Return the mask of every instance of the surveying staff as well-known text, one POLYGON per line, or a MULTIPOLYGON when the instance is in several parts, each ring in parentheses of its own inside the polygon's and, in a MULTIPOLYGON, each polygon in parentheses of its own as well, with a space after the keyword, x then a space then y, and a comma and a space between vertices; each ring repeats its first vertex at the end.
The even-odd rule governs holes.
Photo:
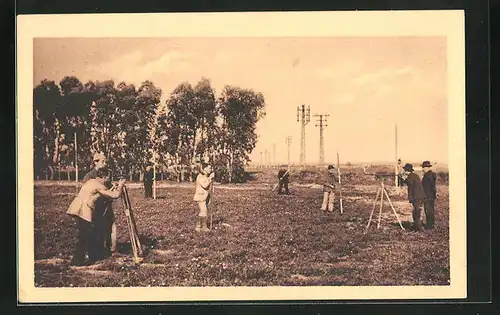
POLYGON ((426 228, 430 229, 434 228, 434 208, 436 196, 436 179, 437 177, 436 173, 431 170, 432 165, 429 161, 425 161, 421 164, 424 174, 422 178, 422 184, 425 195, 424 206, 424 210, 426 217, 426 228))
MULTIPOLYGON (((100 249, 100 256, 109 256, 116 251, 116 242, 117 234, 114 213, 112 207, 112 201, 107 198, 97 198, 95 209, 95 215, 93 216, 94 224, 96 227, 96 238, 100 238, 102 245, 100 249)), ((93 158, 94 164, 94 168, 84 176, 82 182, 85 183, 91 179, 96 179, 98 170, 106 168, 107 161, 105 156, 102 152, 94 154, 93 158)), ((108 176, 108 180, 105 183, 106 188, 110 189, 113 186, 108 176)))
POLYGON ((336 185, 338 181, 336 174, 335 168, 333 165, 329 165, 328 168, 328 174, 325 181, 323 185, 323 200, 321 208, 321 210, 326 211, 327 209, 331 212, 333 212, 334 202, 335 191, 336 185))
POLYGON ((278 195, 280 195, 284 193, 282 192, 283 188, 285 189, 285 193, 284 194, 289 195, 289 190, 288 186, 289 182, 289 172, 285 169, 281 169, 278 173, 279 184, 278 187, 278 195))
POLYGON ((212 170, 212 166, 207 163, 202 163, 202 172, 198 174, 196 180, 195 193, 193 199, 194 201, 198 202, 199 210, 200 210, 197 219, 195 231, 201 231, 205 232, 209 231, 207 224, 208 206, 210 202, 212 191, 213 182, 215 174, 212 170))
POLYGON ((412 164, 406 163, 403 168, 407 177, 405 181, 408 187, 408 201, 412 204, 413 208, 412 217, 413 215, 413 226, 415 230, 419 231, 423 230, 421 225, 420 218, 421 210, 425 195, 420 178, 414 171, 412 164))
POLYGON ((118 189, 113 191, 109 190, 104 184, 108 179, 108 172, 105 168, 101 168, 95 172, 96 178, 87 180, 83 185, 75 198, 70 205, 66 213, 75 217, 78 230, 78 239, 74 254, 71 261, 71 265, 81 266, 87 264, 92 264, 102 258, 101 253, 102 241, 99 230, 93 223, 93 219, 97 204, 98 198, 110 198, 115 199, 120 197, 125 180, 121 180, 118 185, 118 189), (90 259, 85 263, 85 256, 87 253, 90 259))
POLYGON ((146 169, 143 180, 145 192, 145 198, 152 198, 152 189, 154 177, 153 170, 151 166, 147 166, 146 169))

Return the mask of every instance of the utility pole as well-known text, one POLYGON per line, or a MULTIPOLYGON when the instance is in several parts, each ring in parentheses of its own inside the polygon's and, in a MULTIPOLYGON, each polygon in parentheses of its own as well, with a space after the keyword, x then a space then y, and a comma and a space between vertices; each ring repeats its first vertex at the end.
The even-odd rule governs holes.
POLYGON ((300 165, 304 165, 306 161, 306 153, 305 132, 305 127, 310 121, 310 106, 307 106, 307 110, 305 105, 304 104, 299 107, 297 107, 297 122, 301 122, 301 144, 300 165))
POLYGON ((292 139, 291 136, 288 136, 286 139, 287 146, 288 150, 288 167, 290 167, 290 148, 292 139))
POLYGON ((261 150, 260 154, 261 158, 261 162, 260 163, 262 168, 264 164, 263 157, 263 153, 261 150))
POLYGON ((320 164, 324 164, 324 144, 323 129, 328 126, 327 125, 327 120, 328 114, 318 114, 313 116, 318 117, 319 117, 318 124, 316 124, 316 127, 320 127, 320 146, 319 150, 320 150, 319 158, 319 162, 320 164))
POLYGON ((74 140, 75 158, 75 182, 78 183, 79 176, 78 171, 78 158, 77 141, 77 135, 76 130, 74 136, 74 140))
POLYGON ((397 127, 397 123, 395 126, 395 164, 395 186, 397 191, 399 191, 398 178, 399 169, 398 156, 398 144, 397 131, 398 133, 397 127))
POLYGON ((273 157, 272 164, 275 165, 276 163, 276 144, 273 144, 273 157))

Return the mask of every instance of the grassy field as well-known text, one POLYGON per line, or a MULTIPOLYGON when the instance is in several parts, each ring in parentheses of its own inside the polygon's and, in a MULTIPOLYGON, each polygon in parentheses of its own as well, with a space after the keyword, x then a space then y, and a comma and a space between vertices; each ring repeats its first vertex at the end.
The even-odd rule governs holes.
MULTIPOLYGON (((449 285, 449 222, 448 186, 440 181, 438 185, 439 197, 436 203, 436 228, 418 233, 400 228, 386 200, 384 204, 381 227, 372 224, 368 233, 364 234, 378 185, 372 177, 360 175, 356 170, 345 174, 342 187, 344 214, 339 213, 338 197, 335 204, 336 212, 326 213, 319 210, 322 196, 321 177, 317 170, 293 171, 290 196, 279 196, 269 191, 276 180, 276 170, 257 170, 252 175, 254 180, 242 185, 216 185, 214 206, 213 231, 199 234, 193 230, 198 209, 192 200, 194 189, 193 183, 160 182, 156 200, 145 200, 139 183, 127 183, 135 214, 138 228, 145 251, 142 263, 133 264, 125 218, 120 201, 113 203, 118 227, 118 253, 90 267, 74 268, 69 265, 77 234, 73 219, 64 213, 75 194, 75 187, 67 183, 35 182, 35 285, 39 287, 65 287, 194 286, 233 286, 372 285, 449 285)), ((388 186, 391 199, 405 227, 409 227, 411 220, 411 206, 406 199, 406 194, 396 196, 388 186)))

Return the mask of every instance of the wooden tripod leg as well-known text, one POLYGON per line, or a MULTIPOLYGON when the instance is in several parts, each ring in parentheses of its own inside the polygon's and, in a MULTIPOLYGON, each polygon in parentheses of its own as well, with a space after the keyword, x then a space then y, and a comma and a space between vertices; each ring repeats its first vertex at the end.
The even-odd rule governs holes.
POLYGON ((373 215, 376 205, 380 192, 380 188, 376 190, 378 191, 377 192, 376 197, 374 201, 373 207, 370 215, 369 221, 365 229, 365 231, 364 233, 366 234, 370 225, 373 215))
POLYGON ((380 228, 381 221, 381 217, 383 205, 383 200, 384 196, 383 191, 386 190, 382 187, 379 189, 381 190, 380 197, 381 197, 380 200, 380 206, 379 211, 378 222, 377 229, 380 228))
POLYGON ((392 203, 386 190, 384 188, 384 192, 394 213, 397 219, 400 226, 403 230, 405 230, 404 227, 403 227, 399 217, 392 203))
POLYGON ((135 239, 135 235, 131 219, 131 210, 129 206, 129 204, 127 200, 127 196, 128 194, 126 188, 124 187, 123 189, 122 202, 124 206, 124 209, 127 221, 127 225, 130 239, 131 247, 134 258, 134 259, 137 263, 139 259, 138 257, 138 253, 137 246, 135 239))
POLYGON ((141 255, 143 254, 142 249, 142 247, 139 238, 138 231, 136 223, 135 218, 130 199, 128 192, 128 190, 124 186, 125 190, 124 191, 128 206, 130 217, 130 225, 132 230, 132 234, 134 237, 134 241, 138 254, 141 255))

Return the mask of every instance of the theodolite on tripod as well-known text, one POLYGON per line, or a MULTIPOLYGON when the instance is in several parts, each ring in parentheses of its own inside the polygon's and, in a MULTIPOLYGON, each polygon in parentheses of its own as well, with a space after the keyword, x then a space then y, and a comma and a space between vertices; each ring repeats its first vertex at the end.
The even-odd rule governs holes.
POLYGON ((363 168, 363 173, 366 175, 372 175, 377 177, 375 178, 380 180, 380 186, 378 187, 372 210, 370 216, 369 220, 364 233, 366 234, 371 223, 373 215, 380 195, 380 205, 379 210, 378 223, 377 228, 380 228, 382 210, 383 206, 384 198, 384 194, 387 199, 393 212, 397 219, 401 229, 405 230, 395 209, 392 203, 388 193, 385 187, 384 180, 387 177, 394 177, 394 174, 378 173, 367 173, 364 165, 363 168))

